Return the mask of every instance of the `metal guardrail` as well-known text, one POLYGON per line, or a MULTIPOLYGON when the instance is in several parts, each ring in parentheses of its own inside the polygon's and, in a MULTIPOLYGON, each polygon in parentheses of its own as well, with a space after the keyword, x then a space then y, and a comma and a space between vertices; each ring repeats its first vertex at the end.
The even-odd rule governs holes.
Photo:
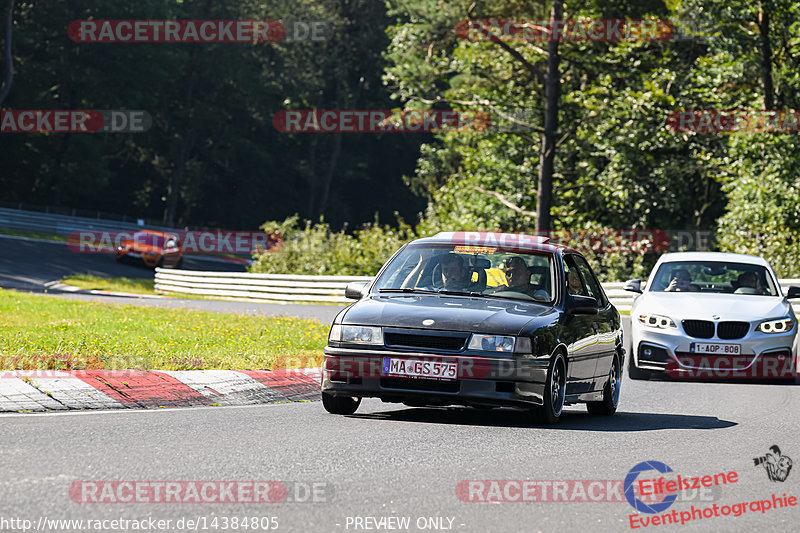
MULTIPOLYGON (((155 289, 159 292, 209 296, 276 303, 308 302, 349 303, 353 301, 344 297, 344 289, 348 283, 356 281, 369 281, 373 278, 369 276, 328 276, 238 273, 193 271, 157 268, 155 274, 155 289)), ((613 305, 622 311, 629 311, 637 294, 623 290, 624 282, 602 283, 603 288, 613 305)), ((785 294, 790 285, 800 286, 800 279, 783 279, 779 281, 785 294)), ((794 305, 796 313, 800 314, 800 302, 794 305)))
POLYGON ((0 207, 0 227, 11 229, 31 231, 41 233, 61 235, 65 236, 78 231, 135 231, 143 229, 152 229, 164 231, 174 231, 174 228, 169 228, 151 225, 141 226, 134 222, 74 216, 61 214, 13 209, 0 207))
POLYGON ((159 292, 189 294, 276 303, 305 302, 349 303, 353 301, 344 297, 345 286, 350 282, 371 280, 372 276, 328 276, 240 273, 193 271, 157 268, 155 274, 155 289, 159 292))

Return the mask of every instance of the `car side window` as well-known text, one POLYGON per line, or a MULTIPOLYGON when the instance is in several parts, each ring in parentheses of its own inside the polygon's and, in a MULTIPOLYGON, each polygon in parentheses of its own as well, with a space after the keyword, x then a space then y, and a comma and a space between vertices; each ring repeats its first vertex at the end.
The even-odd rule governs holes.
POLYGON ((567 293, 573 295, 590 296, 585 285, 581 279, 578 268, 572 255, 565 255, 563 259, 567 293))
POLYGON ((599 282, 584 257, 578 256, 574 256, 575 261, 586 285, 590 296, 596 298, 599 307, 605 307, 607 303, 607 298, 599 282))

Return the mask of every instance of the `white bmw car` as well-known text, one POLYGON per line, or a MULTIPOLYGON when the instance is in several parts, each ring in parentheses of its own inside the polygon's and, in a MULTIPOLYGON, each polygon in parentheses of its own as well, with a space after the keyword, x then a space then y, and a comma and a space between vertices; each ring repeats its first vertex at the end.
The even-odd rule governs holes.
POLYGON ((771 267, 764 259, 755 256, 713 252, 682 252, 663 254, 645 284, 639 279, 629 280, 624 289, 642 294, 634 300, 631 313, 631 337, 629 360, 629 376, 633 379, 645 379, 666 373, 673 377, 722 378, 796 378, 798 323, 788 299, 800 297, 800 287, 791 287, 785 297, 771 267))

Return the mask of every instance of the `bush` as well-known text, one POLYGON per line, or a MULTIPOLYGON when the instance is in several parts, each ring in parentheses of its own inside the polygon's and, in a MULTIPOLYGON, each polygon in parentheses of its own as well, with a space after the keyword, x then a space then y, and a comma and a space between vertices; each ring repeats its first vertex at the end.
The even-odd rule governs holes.
POLYGON ((296 215, 281 222, 269 221, 260 227, 267 232, 277 232, 285 238, 281 250, 267 253, 254 254, 254 262, 249 266, 249 271, 257 273, 286 273, 316 275, 360 275, 373 276, 397 249, 407 242, 417 237, 413 229, 398 218, 398 229, 387 226, 382 226, 376 221, 348 234, 346 228, 336 232, 322 219, 313 225, 309 220, 301 223, 296 215))

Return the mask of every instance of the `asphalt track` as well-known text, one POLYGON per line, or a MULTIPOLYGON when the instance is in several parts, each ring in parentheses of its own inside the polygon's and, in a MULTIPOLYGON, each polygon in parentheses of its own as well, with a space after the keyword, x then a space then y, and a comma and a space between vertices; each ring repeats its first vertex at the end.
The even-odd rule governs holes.
MULTIPOLYGON (((685 477, 736 471, 737 483, 701 493, 689 491, 664 512, 719 507, 772 498, 773 494, 799 497, 800 471, 794 467, 785 482, 770 482, 764 469, 752 461, 777 444, 785 455, 800 461, 800 385, 759 383, 637 382, 624 378, 620 411, 611 419, 590 417, 581 405, 568 408, 557 427, 534 426, 524 413, 509 410, 481 411, 461 408, 411 408, 366 399, 356 415, 343 417, 326 414, 319 402, 189 409, 0 415, 0 531, 20 531, 41 524, 44 531, 124 531, 109 520, 153 518, 173 521, 164 531, 184 531, 193 528, 178 525, 178 519, 205 520, 199 531, 254 531, 232 526, 231 518, 278 517, 278 531, 391 531, 390 516, 410 519, 407 531, 499 532, 529 531, 631 531, 630 516, 636 513, 627 501, 591 502, 571 493, 578 501, 541 502, 541 491, 525 502, 477 503, 460 499, 456 488, 469 480, 534 480, 549 483, 564 480, 621 481, 641 461, 661 461, 685 477), (261 505, 252 503, 75 503, 68 491, 75 481, 282 481, 289 489, 289 501, 261 505), (43 522, 51 519, 106 520, 101 528, 43 522), (432 517, 440 527, 423 528, 432 517), (309 490, 316 483, 317 497, 308 496, 309 490)), ((88 255, 85 262, 38 244, 29 248, 0 237, 0 286, 31 282, 29 290, 41 290, 36 284, 60 278, 65 271, 102 271, 116 275, 135 275, 126 265, 125 274, 114 274, 117 264, 88 255)), ((735 519, 732 515, 694 520, 682 526, 662 525, 636 528, 659 531, 797 531, 798 506, 762 511, 751 509, 735 519)), ((240 302, 95 298, 140 305, 221 306, 216 310, 265 313, 260 305, 240 302)), ((323 312, 331 316, 339 310, 334 306, 275 306, 282 314, 323 312)), ((500 499, 521 497, 513 485, 500 499)), ((493 484, 486 482, 474 495, 486 495, 493 484)))
MULTIPOLYGON (((118 264, 111 254, 81 254, 70 251, 64 242, 38 240, 0 235, 0 288, 33 291, 44 291, 44 284, 71 274, 89 274, 101 276, 137 278, 153 278, 153 270, 133 265, 118 264)), ((184 259, 185 268, 191 270, 243 271, 243 267, 239 265, 208 261, 196 256, 189 256, 184 259)))
MULTIPOLYGON (((542 427, 531 424, 523 412, 449 408, 409 408, 368 400, 353 417, 326 415, 319 402, 240 407, 0 416, 0 472, 0 518, 38 519, 171 519, 174 527, 178 519, 237 517, 278 517, 279 531, 306 532, 369 531, 390 530, 355 526, 357 517, 411 517, 409 531, 418 531, 417 518, 445 517, 443 524, 459 532, 630 531, 631 506, 626 502, 524 502, 478 503, 460 500, 455 489, 463 480, 622 480, 635 464, 648 460, 661 461, 685 477, 737 472, 737 482, 704 494, 688 494, 665 512, 734 504, 771 498, 771 494, 799 495, 800 472, 792 471, 784 483, 770 482, 764 469, 752 461, 777 443, 787 456, 800 460, 800 423, 795 413, 800 409, 800 386, 776 385, 650 382, 624 382, 621 410, 613 418, 591 418, 582 407, 569 407, 559 426, 542 427), (289 489, 289 497, 302 500, 310 486, 318 485, 316 501, 269 503, 75 503, 68 493, 73 482, 80 481, 282 481, 289 489)), ((800 514, 797 507, 702 519, 682 526, 650 526, 647 531, 795 531, 800 514)))
MULTIPOLYGON (((330 323, 342 306, 330 305, 301 305, 212 300, 194 300, 177 298, 147 299, 70 293, 48 287, 47 284, 72 274, 89 274, 101 276, 137 278, 153 278, 153 270, 129 264, 119 264, 108 254, 79 254, 71 252, 63 242, 44 241, 11 237, 0 235, 0 287, 36 293, 47 293, 65 298, 147 306, 259 315, 278 315, 317 319, 325 323, 330 323)), ((201 257, 185 257, 184 268, 192 270, 223 271, 244 271, 241 265, 206 260, 201 257)))

